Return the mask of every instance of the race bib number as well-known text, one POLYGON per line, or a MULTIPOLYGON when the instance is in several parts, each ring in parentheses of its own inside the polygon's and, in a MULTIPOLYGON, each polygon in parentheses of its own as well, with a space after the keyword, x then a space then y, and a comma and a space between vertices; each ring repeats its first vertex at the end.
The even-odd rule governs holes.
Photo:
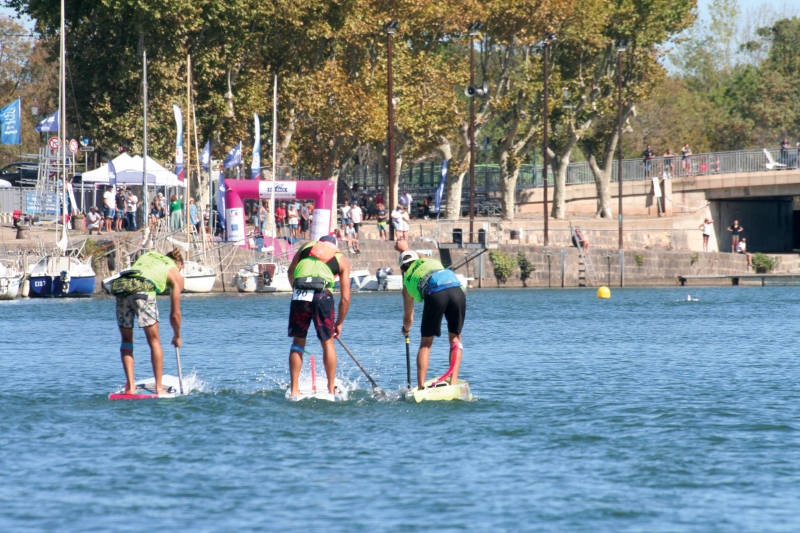
POLYGON ((305 301, 309 302, 313 300, 314 291, 304 290, 297 290, 297 289, 293 291, 292 301, 293 300, 305 301))

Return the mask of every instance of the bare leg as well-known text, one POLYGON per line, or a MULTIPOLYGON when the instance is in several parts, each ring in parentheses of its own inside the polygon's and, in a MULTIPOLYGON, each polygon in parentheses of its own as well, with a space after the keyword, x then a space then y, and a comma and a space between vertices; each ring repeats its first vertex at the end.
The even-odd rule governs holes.
POLYGON ((418 388, 421 390, 424 386, 429 363, 430 353, 434 337, 430 336, 431 337, 423 337, 420 342, 420 346, 418 351, 417 358, 418 388))
POLYGON ((151 360, 155 381, 156 390, 157 394, 165 394, 168 392, 162 387, 163 365, 163 352, 159 335, 159 324, 157 323, 152 326, 143 328, 145 333, 146 338, 151 350, 151 360))
MULTIPOLYGON (((295 351, 290 351, 289 361, 291 381, 291 389, 290 396, 296 396, 299 394, 299 375, 302 367, 303 361, 302 353, 295 351)), ((300 346, 305 347, 306 340, 305 338, 293 337, 293 344, 300 346)))
MULTIPOLYGON (((133 351, 126 349, 121 351, 121 357, 124 371, 126 375, 127 383, 125 389, 125 393, 134 393, 136 389, 134 373, 134 362, 133 351)), ((127 343, 132 345, 133 341, 133 329, 120 327, 121 339, 121 343, 127 343)))
POLYGON ((328 384, 328 393, 335 394, 335 377, 337 365, 337 356, 334 343, 334 339, 331 338, 326 341, 321 342, 323 350, 323 358, 328 384))
MULTIPOLYGON (((458 376, 462 359, 463 351, 460 349, 458 349, 453 352, 451 350, 451 357, 455 352, 455 361, 451 362, 453 369, 450 379, 450 383, 454 385, 457 384, 458 376)), ((452 346, 454 342, 460 343, 461 341, 460 335, 452 333, 449 333, 450 346, 452 346)))

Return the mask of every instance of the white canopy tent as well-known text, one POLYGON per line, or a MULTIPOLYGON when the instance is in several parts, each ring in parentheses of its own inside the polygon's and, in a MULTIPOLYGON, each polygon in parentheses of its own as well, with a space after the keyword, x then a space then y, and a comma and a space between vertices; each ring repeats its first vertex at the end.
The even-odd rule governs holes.
MULTIPOLYGON (((143 184, 143 160, 139 155, 131 157, 127 153, 123 153, 112 161, 116 170, 117 184, 138 185, 143 184)), ((179 180, 177 176, 156 162, 148 156, 146 168, 147 174, 147 184, 151 186, 184 187, 184 183, 179 180)), ((109 183, 107 164, 99 168, 83 174, 81 179, 85 183, 109 183)))

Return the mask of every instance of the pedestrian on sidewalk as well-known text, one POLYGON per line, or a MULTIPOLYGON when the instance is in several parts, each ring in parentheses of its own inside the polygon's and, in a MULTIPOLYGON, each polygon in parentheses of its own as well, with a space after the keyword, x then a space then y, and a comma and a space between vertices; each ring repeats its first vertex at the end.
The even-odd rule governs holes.
POLYGON ((731 253, 735 253, 740 239, 740 234, 744 231, 743 227, 739 225, 739 221, 735 219, 733 224, 726 229, 732 233, 731 253))
POLYGON ((645 177, 649 178, 651 174, 651 170, 652 160, 654 157, 654 153, 651 148, 651 145, 648 144, 645 150, 643 151, 642 155, 644 167, 645 177))
POLYGON ((377 227, 379 234, 379 240, 387 241, 388 237, 387 225, 388 219, 388 215, 383 202, 377 204, 376 214, 377 222, 377 227))
POLYGON ((705 218, 704 223, 699 226, 699 228, 702 232, 703 236, 703 251, 708 253, 708 245, 710 236, 713 230, 713 220, 709 218, 705 218))

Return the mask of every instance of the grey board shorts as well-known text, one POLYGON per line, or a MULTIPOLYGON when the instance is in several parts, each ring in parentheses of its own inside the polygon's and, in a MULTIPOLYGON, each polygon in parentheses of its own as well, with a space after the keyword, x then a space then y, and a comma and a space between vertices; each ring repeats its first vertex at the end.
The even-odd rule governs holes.
POLYGON ((122 328, 134 328, 134 320, 138 315, 138 325, 143 328, 155 325, 159 322, 159 314, 155 295, 151 293, 135 293, 130 295, 117 298, 116 311, 118 326, 122 328))

